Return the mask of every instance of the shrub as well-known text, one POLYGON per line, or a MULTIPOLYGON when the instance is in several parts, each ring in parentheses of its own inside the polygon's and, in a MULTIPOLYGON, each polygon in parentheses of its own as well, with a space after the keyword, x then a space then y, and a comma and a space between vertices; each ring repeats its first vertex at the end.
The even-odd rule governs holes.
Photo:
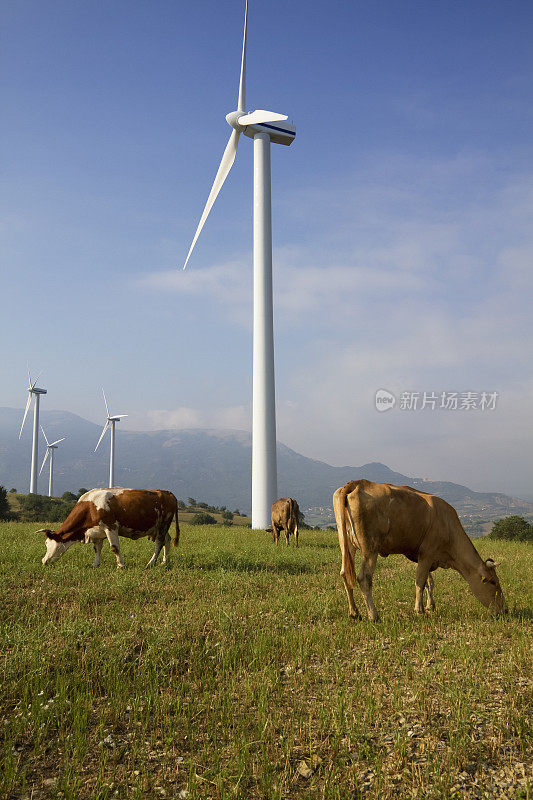
POLYGON ((19 520, 26 522, 61 522, 66 518, 73 508, 75 504, 75 497, 74 502, 68 502, 62 499, 54 498, 36 494, 28 494, 19 497, 21 509, 19 513, 19 520))
POLYGON ((189 524, 197 525, 201 525, 216 524, 216 519, 211 515, 205 512, 201 512, 194 514, 189 524))
POLYGON ((7 493, 6 489, 2 486, 0 486, 0 519, 10 519, 12 515, 11 514, 10 507, 7 498, 7 493))
POLYGON ((519 541, 533 541, 533 525, 523 518, 517 515, 514 515, 501 519, 495 522, 487 538, 496 539, 503 539, 519 541))
POLYGON ((69 491, 67 491, 62 494, 61 499, 62 500, 71 503, 75 503, 78 499, 76 495, 69 491))
POLYGON ((233 520, 234 515, 233 512, 226 510, 224 510, 222 514, 223 519, 229 521, 233 520))

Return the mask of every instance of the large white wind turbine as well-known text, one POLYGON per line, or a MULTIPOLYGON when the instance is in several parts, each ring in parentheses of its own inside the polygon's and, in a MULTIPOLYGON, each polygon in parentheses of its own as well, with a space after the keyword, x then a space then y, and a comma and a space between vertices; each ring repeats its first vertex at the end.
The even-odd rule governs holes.
POLYGON ((95 448, 95 453, 98 448, 108 428, 111 428, 110 456, 109 477, 108 487, 111 488, 114 486, 114 466, 115 444, 115 425, 120 419, 129 416, 126 414, 112 415, 111 417, 104 390, 102 389, 105 404, 107 413, 107 419, 101 435, 95 448))
POLYGON ((246 0, 243 42, 237 109, 226 116, 227 123, 233 128, 210 193, 185 262, 185 268, 201 231, 218 194, 234 162, 241 132, 254 140, 254 163, 253 284, 253 385, 252 462, 252 528, 267 528, 270 524, 270 510, 272 502, 277 498, 277 472, 273 324, 272 269, 271 192, 270 143, 290 145, 296 136, 295 126, 287 122, 287 116, 266 110, 246 111, 246 57, 248 0, 246 0))
POLYGON ((50 457, 49 489, 49 497, 53 497, 53 472, 54 450, 57 449, 58 444, 66 439, 66 437, 62 437, 62 438, 51 443, 49 443, 44 430, 41 425, 41 430, 45 439, 47 446, 47 450, 40 470, 39 475, 41 474, 43 470, 48 457, 50 457))
POLYGON ((32 384, 31 376, 28 370, 28 377, 29 381, 28 390, 29 394, 19 434, 19 439, 21 438, 23 429, 33 396, 35 397, 33 431, 32 452, 29 493, 36 493, 37 487, 38 446, 39 422, 39 408, 40 396, 47 393, 47 390, 36 387, 36 384, 41 372, 32 384))

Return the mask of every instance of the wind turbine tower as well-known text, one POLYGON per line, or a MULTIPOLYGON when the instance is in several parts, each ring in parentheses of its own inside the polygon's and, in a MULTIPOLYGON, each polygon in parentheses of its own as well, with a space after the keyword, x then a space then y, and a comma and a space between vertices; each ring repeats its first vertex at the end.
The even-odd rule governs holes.
POLYGON ((47 446, 47 450, 40 470, 39 475, 41 474, 43 470, 48 457, 50 457, 49 487, 48 497, 53 497, 53 470, 54 450, 57 449, 58 444, 66 439, 66 437, 62 437, 62 438, 51 443, 48 442, 45 432, 41 425, 41 430, 45 439, 47 446))
POLYGON ((29 394, 19 434, 19 440, 20 440, 27 415, 32 401, 32 397, 35 397, 34 410, 33 431, 32 452, 29 493, 37 493, 37 477, 38 455, 39 421, 39 408, 40 396, 46 394, 47 390, 35 386, 40 375, 36 379, 32 384, 30 372, 28 372, 29 383, 28 388, 29 394))
POLYGON ((253 140, 254 154, 253 189, 253 389, 252 458, 252 529, 263 529, 269 527, 271 503, 277 498, 277 471, 273 321, 272 266, 271 185, 270 142, 289 146, 297 135, 295 126, 287 122, 287 116, 264 109, 246 113, 246 59, 248 0, 246 0, 242 54, 237 109, 226 116, 226 121, 233 128, 202 215, 185 262, 185 268, 201 231, 218 194, 234 162, 241 133, 253 140))
POLYGON ((115 448, 115 424, 120 421, 120 419, 129 416, 126 414, 115 415, 111 416, 109 410, 104 390, 102 389, 107 415, 107 419, 100 437, 95 448, 95 453, 98 448, 108 428, 110 427, 110 452, 109 479, 108 488, 112 488, 114 485, 114 470, 115 448))

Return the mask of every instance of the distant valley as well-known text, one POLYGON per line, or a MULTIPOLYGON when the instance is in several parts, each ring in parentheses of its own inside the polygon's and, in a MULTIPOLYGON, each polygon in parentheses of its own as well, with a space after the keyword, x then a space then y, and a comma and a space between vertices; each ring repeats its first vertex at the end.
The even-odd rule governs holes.
MULTIPOLYGON (((149 488, 154 487, 171 489, 179 499, 193 497, 213 505, 250 511, 251 434, 243 431, 198 429, 133 432, 121 430, 119 425, 117 433, 116 480, 118 485, 149 488)), ((484 534, 490 521, 512 513, 533 519, 533 503, 500 493, 480 493, 458 484, 444 481, 434 482, 396 472, 380 462, 358 466, 335 467, 321 461, 310 459, 278 442, 278 478, 279 496, 295 496, 310 524, 334 524, 331 500, 334 490, 349 481, 363 477, 375 481, 412 486, 443 497, 456 508, 471 536, 484 534)), ((108 471, 109 443, 105 439, 96 454, 94 449, 102 428, 70 412, 42 410, 41 419, 50 441, 63 436, 68 437, 56 452, 54 475, 55 494, 106 485, 108 471)), ((18 438, 23 409, 0 408, 0 484, 24 492, 28 491, 31 438, 31 425, 26 425, 20 442, 18 438)), ((47 492, 47 467, 39 480, 39 492, 47 492)), ((45 456, 41 439, 40 460, 45 456)))

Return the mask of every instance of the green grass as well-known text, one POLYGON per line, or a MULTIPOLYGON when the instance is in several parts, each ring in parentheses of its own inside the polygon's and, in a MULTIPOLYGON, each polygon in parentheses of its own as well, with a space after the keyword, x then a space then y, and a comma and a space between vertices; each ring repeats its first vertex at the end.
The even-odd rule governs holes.
POLYGON ((119 571, 106 544, 100 569, 92 571, 93 548, 75 545, 51 568, 40 565, 45 543, 33 524, 1 523, 0 729, 3 739, 0 796, 4 798, 97 798, 178 798, 185 789, 189 798, 419 798, 530 797, 526 775, 532 754, 527 712, 532 682, 530 655, 532 547, 522 543, 475 541, 483 556, 495 556, 510 614, 494 619, 471 595, 458 573, 436 572, 436 615, 420 618, 414 616, 414 565, 400 557, 378 561, 373 594, 383 619, 377 623, 350 621, 339 573, 340 555, 336 533, 302 531, 300 549, 273 546, 268 535, 240 528, 182 526, 180 546, 172 551, 173 568, 143 571, 153 546, 145 540, 121 543, 128 570, 119 571))

